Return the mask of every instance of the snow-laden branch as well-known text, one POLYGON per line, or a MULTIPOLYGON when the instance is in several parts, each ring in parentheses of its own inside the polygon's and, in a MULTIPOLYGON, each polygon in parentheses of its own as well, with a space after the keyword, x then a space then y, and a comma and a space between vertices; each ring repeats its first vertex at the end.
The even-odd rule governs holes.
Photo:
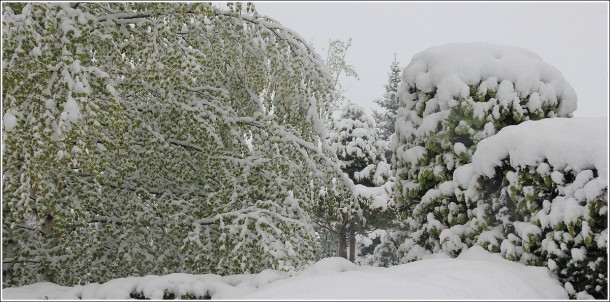
POLYGON ((263 215, 260 214, 266 214, 275 217, 281 221, 303 227, 307 227, 306 226, 303 221, 296 220, 265 209, 259 208, 259 205, 255 205, 247 208, 242 209, 223 213, 219 213, 212 216, 195 220, 192 224, 199 225, 207 225, 218 224, 221 220, 224 221, 224 219, 233 217, 236 218, 241 218, 245 217, 256 220, 262 219, 263 215))

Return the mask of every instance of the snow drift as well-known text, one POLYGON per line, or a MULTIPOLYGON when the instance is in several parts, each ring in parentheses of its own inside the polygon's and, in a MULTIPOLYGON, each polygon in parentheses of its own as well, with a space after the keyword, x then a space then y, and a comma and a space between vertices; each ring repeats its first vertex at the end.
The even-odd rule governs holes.
POLYGON ((284 273, 268 270, 258 274, 229 276, 173 274, 164 276, 151 276, 116 279, 103 284, 90 284, 85 286, 65 287, 50 283, 39 283, 17 288, 7 288, 3 290, 3 299, 110 299, 128 299, 132 293, 142 293, 146 298, 161 299, 166 289, 177 297, 184 295, 202 296, 208 293, 212 299, 271 299, 275 300, 316 299, 567 299, 568 295, 547 268, 529 267, 503 259, 498 255, 491 254, 479 247, 473 247, 454 260, 443 255, 434 255, 428 259, 388 268, 378 268, 366 266, 358 266, 342 258, 325 258, 291 277, 284 273))

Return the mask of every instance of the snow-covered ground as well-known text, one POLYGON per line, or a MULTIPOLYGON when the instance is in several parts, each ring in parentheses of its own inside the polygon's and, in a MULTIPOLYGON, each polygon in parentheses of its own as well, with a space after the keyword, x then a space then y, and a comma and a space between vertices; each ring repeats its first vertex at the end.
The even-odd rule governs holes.
POLYGON ((292 276, 278 271, 267 270, 258 274, 229 276, 174 274, 163 276, 132 277, 113 280, 103 284, 91 284, 84 286, 64 287, 51 283, 39 283, 23 287, 3 289, 2 299, 129 299, 132 292, 142 292, 147 298, 161 299, 165 288, 174 293, 178 299, 182 294, 190 293, 196 296, 203 296, 207 293, 214 299, 282 300, 291 299, 453 299, 568 299, 567 293, 547 268, 527 266, 506 260, 496 254, 491 254, 479 247, 473 247, 454 259, 442 254, 434 254, 423 260, 387 268, 358 266, 342 258, 326 258, 292 276))

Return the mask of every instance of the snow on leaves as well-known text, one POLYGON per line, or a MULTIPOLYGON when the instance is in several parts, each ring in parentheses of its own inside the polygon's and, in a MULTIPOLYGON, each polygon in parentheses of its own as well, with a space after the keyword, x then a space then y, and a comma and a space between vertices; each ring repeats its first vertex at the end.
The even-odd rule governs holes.
POLYGON ((315 142, 320 141, 320 119, 326 116, 333 88, 323 63, 300 36, 269 18, 258 16, 252 5, 230 4, 226 10, 206 3, 3 3, 3 72, 4 166, 3 207, 3 248, 11 251, 5 259, 6 276, 4 285, 17 285, 46 280, 63 284, 80 284, 133 275, 187 272, 244 273, 270 268, 291 271, 314 259, 314 235, 309 217, 312 198, 310 182, 322 182, 319 171, 334 173, 341 170, 315 142))

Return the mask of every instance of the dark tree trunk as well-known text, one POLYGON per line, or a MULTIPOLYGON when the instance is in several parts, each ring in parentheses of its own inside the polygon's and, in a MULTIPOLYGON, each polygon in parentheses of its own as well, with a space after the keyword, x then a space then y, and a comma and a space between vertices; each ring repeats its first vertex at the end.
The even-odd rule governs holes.
POLYGON ((338 253, 339 257, 342 257, 347 259, 347 248, 346 228, 343 224, 338 231, 339 248, 338 253))
POLYGON ((355 262, 355 246, 356 242, 355 237, 355 227, 352 222, 351 224, 350 222, 349 231, 349 259, 351 262, 355 262))

